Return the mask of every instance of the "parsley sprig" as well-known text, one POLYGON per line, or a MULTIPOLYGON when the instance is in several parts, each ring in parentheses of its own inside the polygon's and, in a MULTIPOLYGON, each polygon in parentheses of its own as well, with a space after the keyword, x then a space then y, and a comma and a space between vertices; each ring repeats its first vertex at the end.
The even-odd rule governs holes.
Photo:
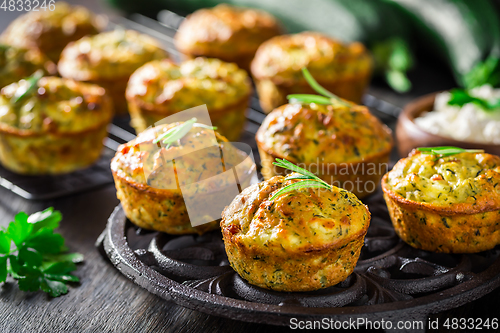
POLYGON ((43 211, 35 213, 29 216, 23 212, 18 213, 8 227, 0 229, 0 283, 6 281, 8 274, 18 281, 19 289, 26 291, 36 291, 40 289, 53 297, 57 297, 68 292, 67 282, 79 282, 79 278, 69 273, 77 269, 75 264, 83 261, 83 255, 76 253, 65 253, 67 249, 64 244, 64 238, 59 234, 54 232, 62 218, 62 214, 51 207, 43 211))
POLYGON ((218 128, 214 126, 209 126, 204 124, 196 123, 198 119, 194 117, 188 120, 183 123, 168 130, 154 140, 153 143, 155 144, 163 140, 163 143, 167 145, 166 147, 167 149, 175 142, 181 139, 194 127, 204 128, 209 129, 215 130, 218 128))
POLYGON ((338 104, 346 106, 351 106, 351 104, 344 101, 340 98, 323 87, 317 82, 305 66, 302 70, 303 75, 307 82, 311 87, 315 91, 322 96, 311 94, 291 94, 287 96, 290 103, 311 103, 327 105, 332 104, 338 104))
POLYGON ((466 104, 470 103, 474 104, 486 112, 500 111, 500 99, 493 99, 495 100, 481 98, 470 95, 469 91, 462 89, 457 88, 450 90, 451 97, 447 104, 452 105, 462 106, 466 104))
POLYGON ((299 167, 288 161, 284 159, 275 158, 276 160, 273 164, 282 168, 287 169, 300 174, 300 176, 296 176, 292 175, 286 177, 286 180, 299 179, 303 181, 290 184, 282 188, 273 195, 270 199, 271 201, 278 196, 285 193, 295 190, 303 188, 320 188, 331 189, 331 185, 326 182, 307 170, 299 167))
POLYGON ((423 154, 436 155, 449 156, 466 152, 471 153, 483 153, 484 151, 485 150, 477 149, 464 149, 456 147, 450 146, 443 146, 441 147, 425 147, 417 148, 417 151, 419 151, 423 154))

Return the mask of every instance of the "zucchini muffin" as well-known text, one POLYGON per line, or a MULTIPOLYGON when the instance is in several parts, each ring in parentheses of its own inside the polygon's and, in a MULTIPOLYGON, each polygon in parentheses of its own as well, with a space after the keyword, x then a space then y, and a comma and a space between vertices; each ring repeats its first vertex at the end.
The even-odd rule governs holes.
MULTIPOLYGON (((120 146, 111 163, 111 167, 117 191, 117 196, 129 220, 139 227, 174 234, 204 233, 219 228, 220 215, 215 221, 193 227, 190 220, 184 199, 187 193, 182 193, 179 187, 183 184, 197 184, 196 198, 201 206, 210 201, 208 198, 232 185, 227 178, 212 177, 214 173, 219 174, 221 164, 228 170, 239 164, 240 157, 247 156, 229 143, 225 137, 210 129, 194 127, 174 145, 166 146, 154 142, 160 135, 183 123, 173 123, 153 127, 141 133, 133 140, 120 146), (197 152, 196 156, 188 155, 192 152, 197 152), (221 159, 220 151, 225 151, 221 159)), ((247 167, 248 174, 242 171, 241 188, 248 186, 252 170, 247 167)))
POLYGON ((270 112, 275 108, 286 103, 286 95, 300 93, 315 93, 303 77, 301 70, 305 66, 317 81, 325 88, 340 97, 356 103, 361 102, 362 96, 371 76, 373 66, 371 57, 365 47, 359 43, 344 44, 319 33, 309 32, 296 34, 277 36, 263 43, 259 48, 251 65, 251 71, 254 78, 261 105, 265 112, 270 112))
POLYGON ((282 33, 281 25, 272 15, 260 10, 230 6, 225 4, 221 4, 209 9, 201 9, 188 16, 181 24, 175 38, 175 44, 178 50, 188 57, 194 57, 201 56, 217 58, 229 62, 235 62, 239 67, 249 71, 250 63, 261 43, 282 33))
POLYGON ((207 59, 202 57, 186 61, 178 65, 168 59, 148 63, 137 70, 131 77, 128 84, 126 94, 132 119, 131 123, 137 132, 141 132, 158 121, 175 113, 197 106, 205 104, 208 109, 212 122, 217 127, 219 132, 225 136, 231 141, 237 140, 240 136, 245 122, 245 113, 248 105, 251 92, 251 83, 247 73, 232 63, 226 63, 218 59, 207 59))
POLYGON ((339 104, 326 105, 293 103, 284 105, 276 109, 267 116, 256 134, 256 139, 262 163, 262 173, 265 179, 278 175, 283 175, 287 171, 272 164, 276 158, 285 159, 313 173, 328 183, 345 189, 352 192, 360 198, 374 192, 386 170, 393 143, 391 131, 369 112, 367 108, 359 105, 339 104))
POLYGON ((59 72, 63 77, 86 82, 95 83, 105 88, 107 92, 113 99, 116 113, 124 115, 127 111, 127 105, 125 97, 126 86, 130 76, 137 68, 150 61, 168 57, 167 53, 155 39, 132 30, 117 30, 101 33, 94 36, 85 37, 68 45, 64 50, 58 65, 59 72))
POLYGON ((34 175, 67 173, 90 165, 97 160, 103 147, 103 141, 107 134, 107 127, 113 115, 112 102, 105 94, 105 90, 98 86, 55 77, 43 77, 37 81, 34 76, 26 80, 22 80, 2 88, 0 95, 0 163, 6 168, 17 173, 34 175))
POLYGON ((65 46, 69 43, 77 40, 87 35, 97 34, 105 25, 105 20, 101 17, 95 16, 85 8, 81 6, 71 6, 64 2, 58 1, 55 5, 53 10, 46 10, 32 11, 20 16, 10 24, 0 38, 5 43, 25 48, 32 48, 37 49, 48 56, 53 62, 57 63, 61 53, 65 46))
POLYGON ((352 273, 356 265, 370 221, 370 212, 352 193, 336 187, 318 192, 318 189, 303 188, 280 194, 271 201, 272 196, 283 187, 301 181, 288 179, 282 176, 276 176, 271 179, 247 188, 223 211, 221 225, 224 243, 230 264, 240 276, 252 284, 263 288, 286 292, 311 291, 332 286, 342 281, 352 273))
POLYGON ((382 181, 382 188, 395 230, 404 241, 413 247, 429 251, 451 253, 474 253, 494 248, 500 241, 500 157, 483 153, 471 153, 467 152, 449 156, 423 154, 415 150, 408 157, 400 160, 389 173, 385 175, 382 181))
POLYGON ((0 88, 20 80, 31 75, 38 70, 42 70, 46 74, 52 75, 56 73, 56 65, 52 62, 39 51, 35 49, 28 49, 20 48, 4 44, 0 44, 0 88))

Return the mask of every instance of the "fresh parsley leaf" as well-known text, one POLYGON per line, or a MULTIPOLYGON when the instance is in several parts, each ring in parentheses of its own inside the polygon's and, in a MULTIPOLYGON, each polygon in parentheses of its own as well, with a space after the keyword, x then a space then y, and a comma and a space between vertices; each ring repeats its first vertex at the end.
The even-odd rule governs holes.
POLYGON ((42 290, 43 291, 47 293, 52 297, 58 297, 64 294, 68 293, 68 289, 65 283, 54 280, 48 279, 43 279, 41 282, 40 286, 42 290))
POLYGON ((52 254, 56 254, 61 252, 61 248, 64 243, 63 237, 59 234, 54 234, 53 230, 46 228, 42 228, 34 235, 28 240, 27 245, 31 248, 35 249, 41 253, 44 254, 48 253, 52 254))
POLYGON ((79 278, 69 273, 77 269, 75 263, 83 262, 83 255, 76 253, 62 253, 68 250, 64 243, 64 239, 59 233, 54 233, 54 229, 58 227, 62 217, 60 212, 56 211, 51 207, 41 212, 38 212, 29 216, 23 212, 17 214, 14 221, 10 223, 6 231, 0 231, 0 282, 4 282, 9 274, 18 281, 19 289, 26 291, 36 291, 40 289, 54 297, 67 293, 68 289, 65 283, 70 282, 78 282, 79 278), (13 241, 15 246, 11 247, 13 241))
POLYGON ((59 227, 59 223, 62 219, 62 214, 58 211, 54 211, 53 207, 49 207, 43 211, 35 213, 29 216, 28 221, 29 222, 34 224, 33 228, 33 232, 37 232, 39 229, 44 228, 55 229, 59 227))
POLYGON ((25 264, 32 267, 37 267, 41 265, 43 260, 42 255, 37 251, 30 248, 24 247, 19 250, 18 257, 21 261, 23 265, 25 264))
POLYGON ((4 231, 0 231, 0 254, 8 254, 10 251, 11 243, 11 239, 4 231))
POLYGON ((7 258, 5 255, 4 257, 0 257, 0 283, 5 282, 6 280, 8 271, 7 266, 7 258))
POLYGON ((23 212, 19 212, 15 217, 15 221, 10 223, 7 229, 9 235, 14 242, 17 247, 20 247, 24 241, 28 238, 33 229, 33 225, 28 222, 28 215, 23 212))

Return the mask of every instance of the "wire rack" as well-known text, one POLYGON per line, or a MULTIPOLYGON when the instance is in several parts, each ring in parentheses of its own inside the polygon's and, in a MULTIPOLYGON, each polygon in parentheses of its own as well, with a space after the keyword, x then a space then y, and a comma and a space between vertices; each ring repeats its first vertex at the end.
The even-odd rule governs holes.
MULTIPOLYGON (((88 168, 64 175, 44 176, 26 176, 13 173, 0 166, 0 186, 26 199, 33 200, 46 200, 78 193, 90 190, 113 183, 113 180, 109 165, 119 145, 132 140, 135 136, 133 128, 129 124, 130 120, 127 116, 115 119, 108 129, 108 136, 104 143, 105 147, 100 158, 95 164, 88 168)), ((158 21, 139 14, 134 14, 127 18, 120 18, 110 23, 108 28, 112 29, 118 26, 139 31, 158 39, 175 60, 180 61, 180 54, 175 48, 173 40, 177 28, 184 18, 170 11, 164 10, 158 13, 158 21)), ((246 115, 247 121, 245 125, 245 130, 240 140, 252 148, 257 165, 260 165, 260 158, 257 153, 257 148, 254 136, 266 115, 260 107, 258 98, 255 94, 251 99, 246 115)), ((371 112, 392 128, 401 109, 393 105, 366 93, 363 99, 363 103, 370 108, 371 112)))

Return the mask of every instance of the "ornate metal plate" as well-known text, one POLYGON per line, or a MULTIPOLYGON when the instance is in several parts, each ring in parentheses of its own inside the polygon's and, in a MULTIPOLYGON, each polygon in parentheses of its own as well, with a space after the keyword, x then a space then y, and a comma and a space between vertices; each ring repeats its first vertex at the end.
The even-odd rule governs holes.
POLYGON ((186 307, 210 314, 245 321, 278 325, 289 325, 291 318, 320 320, 325 317, 342 321, 356 320, 360 318, 391 321, 408 320, 426 320, 428 315, 457 307, 481 297, 500 285, 500 247, 479 254, 463 255, 436 254, 411 248, 400 240, 394 231, 380 192, 365 200, 372 214, 372 220, 358 264, 353 274, 336 286, 314 292, 296 293, 273 292, 250 285, 236 274, 228 264, 221 233, 217 231, 203 235, 175 236, 138 229, 127 219, 121 206, 116 207, 108 222, 107 227, 97 242, 102 251, 122 273, 140 286, 161 297, 186 307))

